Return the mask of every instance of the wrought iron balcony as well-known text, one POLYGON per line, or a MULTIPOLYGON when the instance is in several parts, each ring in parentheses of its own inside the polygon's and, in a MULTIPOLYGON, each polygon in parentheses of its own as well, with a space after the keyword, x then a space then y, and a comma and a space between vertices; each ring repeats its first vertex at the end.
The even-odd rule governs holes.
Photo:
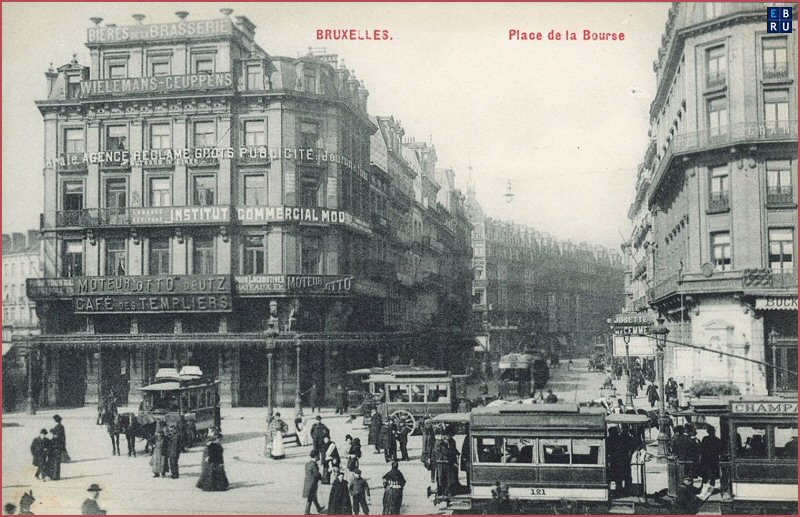
POLYGON ((712 213, 729 211, 730 207, 730 199, 729 192, 712 192, 709 197, 708 212, 712 213))
POLYGON ((762 76, 764 80, 778 80, 785 79, 789 77, 789 72, 788 63, 784 62, 777 62, 769 65, 765 64, 762 76))
POLYGON ((787 186, 788 187, 767 187, 767 205, 789 205, 793 203, 793 195, 791 187, 787 186))

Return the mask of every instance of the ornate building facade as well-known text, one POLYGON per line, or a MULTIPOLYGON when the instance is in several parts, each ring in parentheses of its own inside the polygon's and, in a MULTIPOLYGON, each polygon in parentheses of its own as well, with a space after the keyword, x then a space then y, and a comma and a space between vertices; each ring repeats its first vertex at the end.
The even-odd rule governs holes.
MULTIPOLYGON (((650 109, 651 140, 636 188, 635 201, 630 214, 635 226, 632 242, 639 266, 647 271, 630 271, 633 279, 647 279, 647 303, 667 320, 670 331, 666 359, 667 373, 689 386, 700 381, 733 382, 742 394, 793 393, 796 397, 797 377, 753 362, 760 361, 791 369, 797 364, 797 183, 797 34, 767 34, 767 3, 675 3, 671 9, 654 68, 657 76, 657 92, 650 109), (750 360, 716 354, 716 350, 750 360), (683 345, 699 345, 707 351, 683 345)), ((641 309, 641 288, 631 289, 632 303, 641 309)))
MULTIPOLYGON (((406 245, 390 210, 412 213, 391 201, 394 195, 414 196, 405 181, 394 181, 393 172, 375 165, 370 146, 379 127, 367 112, 368 90, 334 55, 308 55, 300 58, 272 57, 255 42, 255 25, 225 8, 221 19, 193 21, 182 11, 174 23, 143 24, 143 14, 130 26, 101 25, 99 17, 87 33, 92 62, 87 67, 75 61, 47 73, 48 98, 37 103, 45 124, 45 210, 42 217, 44 279, 28 281, 28 293, 36 302, 44 334, 28 344, 42 353, 40 404, 78 405, 95 401, 111 388, 124 400, 135 401, 159 367, 193 364, 222 382, 222 403, 237 406, 266 405, 270 378, 277 405, 293 403, 299 386, 301 391, 315 383, 328 389, 346 380, 345 370, 374 365, 381 357, 439 363, 466 340, 463 330, 404 325, 394 309, 399 280, 391 254, 406 245)), ((462 239, 470 237, 456 211, 441 217, 460 221, 461 234, 451 241, 454 250, 469 247, 462 239)))

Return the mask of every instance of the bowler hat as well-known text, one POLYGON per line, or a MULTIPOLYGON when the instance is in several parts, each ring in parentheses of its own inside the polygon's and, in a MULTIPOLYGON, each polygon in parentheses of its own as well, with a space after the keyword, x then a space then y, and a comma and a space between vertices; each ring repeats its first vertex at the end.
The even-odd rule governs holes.
POLYGON ((53 416, 53 419, 57 422, 61 422, 62 419, 60 415, 57 414, 53 416))
POLYGON ((356 474, 361 475, 361 470, 357 468, 352 471, 356 474))
POLYGON ((40 431, 40 434, 44 434, 44 435, 48 434, 48 430, 46 428, 42 428, 40 431))
POLYGON ((102 490, 99 486, 98 484, 91 484, 87 491, 92 492, 98 492, 102 490))

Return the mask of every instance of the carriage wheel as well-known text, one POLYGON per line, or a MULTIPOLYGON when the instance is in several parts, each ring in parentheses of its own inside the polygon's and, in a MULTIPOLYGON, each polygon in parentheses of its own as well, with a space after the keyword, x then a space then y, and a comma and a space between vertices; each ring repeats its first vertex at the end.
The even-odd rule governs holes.
POLYGON ((408 436, 411 436, 416 428, 416 422, 414 417, 408 412, 404 410, 397 410, 390 415, 391 420, 393 421, 399 430, 404 429, 407 433, 408 436))

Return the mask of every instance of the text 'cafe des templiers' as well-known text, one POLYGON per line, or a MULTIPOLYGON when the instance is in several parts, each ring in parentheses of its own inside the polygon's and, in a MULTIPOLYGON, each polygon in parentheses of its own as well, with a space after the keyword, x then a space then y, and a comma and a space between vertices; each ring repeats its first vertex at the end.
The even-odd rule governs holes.
POLYGON ((317 384, 321 397, 330 397, 348 369, 373 366, 394 356, 435 367, 462 370, 471 344, 467 330, 471 307, 471 227, 452 172, 437 168, 436 150, 428 143, 408 143, 395 150, 386 117, 370 116, 367 88, 335 55, 273 56, 256 43, 256 27, 247 17, 222 8, 220 19, 192 20, 189 12, 177 11, 175 21, 144 24, 145 14, 133 15, 136 23, 115 25, 95 16, 87 32, 88 63, 73 61, 45 71, 47 98, 36 102, 44 123, 44 198, 41 227, 43 278, 28 279, 27 294, 35 303, 42 334, 20 342, 20 351, 31 363, 30 397, 41 407, 93 404, 112 389, 122 401, 136 403, 159 368, 194 365, 219 382, 222 405, 266 406, 269 381, 276 405, 294 405, 295 395, 317 384), (414 219, 423 222, 419 231, 412 231, 414 219), (387 158, 392 151, 403 167, 387 158))

